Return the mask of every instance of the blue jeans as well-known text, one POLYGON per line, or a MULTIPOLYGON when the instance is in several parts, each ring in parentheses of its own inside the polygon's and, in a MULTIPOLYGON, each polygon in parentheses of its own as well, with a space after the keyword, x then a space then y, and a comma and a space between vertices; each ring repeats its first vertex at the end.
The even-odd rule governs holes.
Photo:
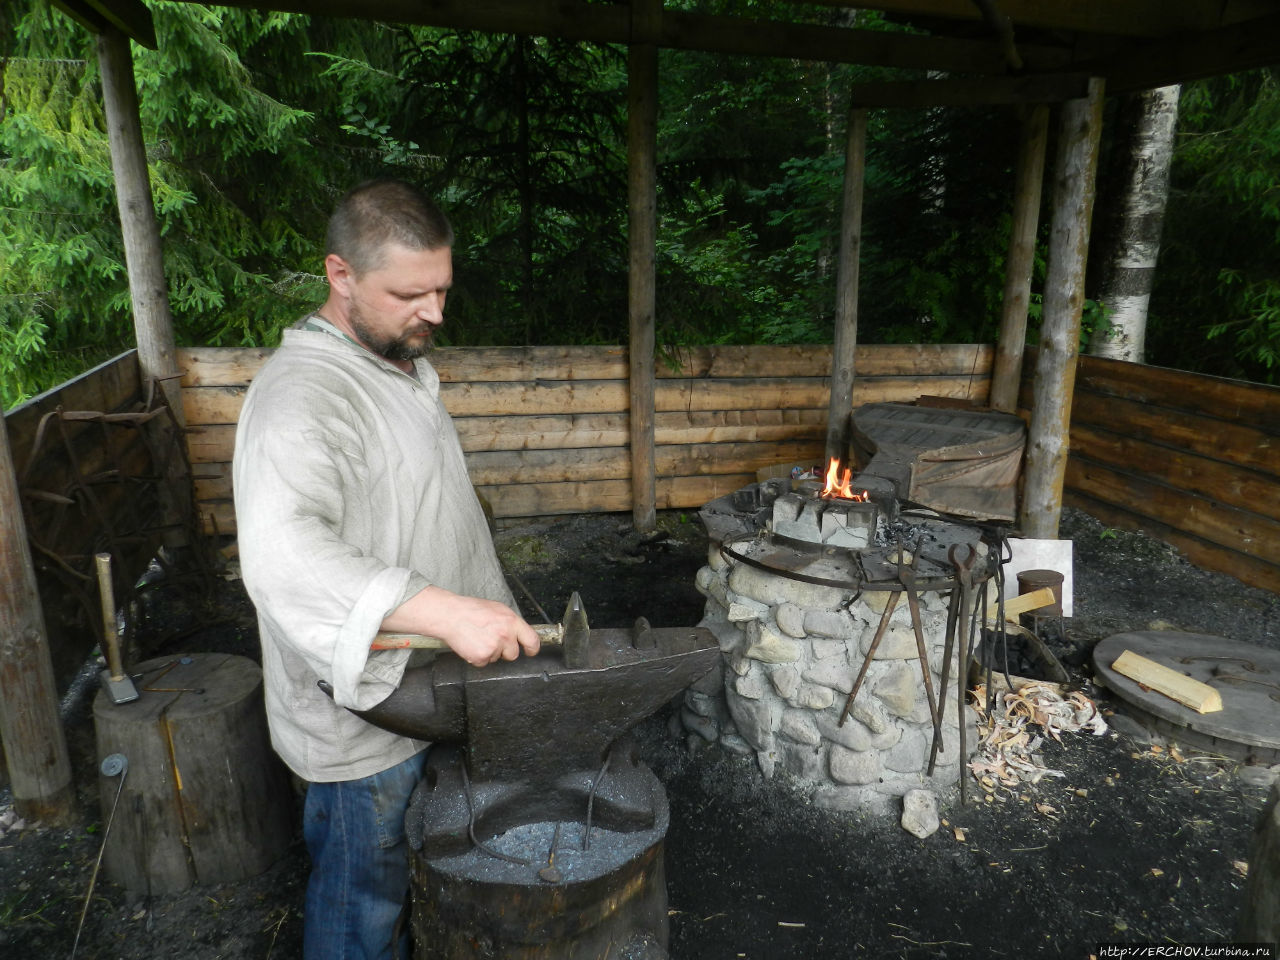
MULTIPOLYGON (((305 900, 304 933, 304 960, 389 960, 392 956, 392 940, 396 923, 409 893, 409 863, 403 823, 411 793, 422 775, 425 751, 385 771, 359 780, 309 784, 305 798, 303 833, 312 864, 305 900)), ((409 935, 407 922, 398 948, 402 960, 409 958, 409 935)))

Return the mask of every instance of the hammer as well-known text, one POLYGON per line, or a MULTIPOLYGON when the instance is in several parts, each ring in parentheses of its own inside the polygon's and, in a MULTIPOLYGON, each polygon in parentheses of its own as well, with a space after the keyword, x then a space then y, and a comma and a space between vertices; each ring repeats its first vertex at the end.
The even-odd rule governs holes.
POLYGON ((106 552, 95 554, 103 620, 103 649, 109 666, 100 673, 102 686, 114 704, 121 705, 138 699, 139 695, 131 678, 125 673, 121 657, 111 574, 111 554, 106 552))
MULTIPOLYGON (((569 599, 564 616, 559 624, 541 624, 533 627, 543 645, 561 646, 566 666, 573 669, 585 668, 588 664, 588 641, 590 629, 580 595, 575 590, 569 599)), ((379 631, 371 645, 372 650, 405 649, 423 649, 448 650, 448 645, 441 639, 414 634, 383 632, 379 631)))

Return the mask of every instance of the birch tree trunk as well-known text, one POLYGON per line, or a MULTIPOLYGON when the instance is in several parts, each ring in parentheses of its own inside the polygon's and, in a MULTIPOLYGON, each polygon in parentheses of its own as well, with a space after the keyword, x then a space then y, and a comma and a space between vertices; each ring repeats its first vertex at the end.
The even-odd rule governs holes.
POLYGON ((1109 324, 1094 330, 1087 351, 1093 355, 1135 362, 1143 361, 1148 307, 1153 282, 1169 188, 1169 175, 1178 111, 1180 84, 1140 92, 1132 97, 1122 114, 1121 123, 1129 128, 1121 141, 1122 156, 1118 157, 1119 178, 1109 219, 1115 221, 1103 230, 1111 242, 1099 261, 1102 274, 1097 296, 1109 313, 1109 324))

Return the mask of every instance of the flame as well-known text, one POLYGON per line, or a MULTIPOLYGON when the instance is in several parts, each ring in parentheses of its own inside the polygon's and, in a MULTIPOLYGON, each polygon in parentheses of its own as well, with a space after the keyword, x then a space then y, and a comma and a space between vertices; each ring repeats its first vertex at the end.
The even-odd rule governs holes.
POLYGON ((851 468, 845 467, 843 474, 837 481, 840 465, 838 458, 831 458, 826 474, 825 483, 820 495, 825 498, 834 498, 862 502, 868 500, 868 493, 865 489, 860 495, 853 493, 851 487, 851 468))

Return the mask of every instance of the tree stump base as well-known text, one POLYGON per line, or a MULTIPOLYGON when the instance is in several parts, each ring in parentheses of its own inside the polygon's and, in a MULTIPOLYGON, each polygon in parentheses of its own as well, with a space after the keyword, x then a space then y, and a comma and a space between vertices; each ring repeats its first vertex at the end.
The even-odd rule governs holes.
POLYGON ((196 654, 145 661, 131 671, 140 696, 136 701, 118 706, 103 690, 94 699, 94 715, 99 758, 121 753, 128 764, 122 776, 99 776, 103 821, 116 811, 102 857, 107 877, 134 893, 162 895, 180 892, 197 883, 206 884, 237 881, 263 872, 283 855, 293 835, 293 801, 286 771, 270 747, 263 704, 261 670, 251 659, 225 654, 196 654))

